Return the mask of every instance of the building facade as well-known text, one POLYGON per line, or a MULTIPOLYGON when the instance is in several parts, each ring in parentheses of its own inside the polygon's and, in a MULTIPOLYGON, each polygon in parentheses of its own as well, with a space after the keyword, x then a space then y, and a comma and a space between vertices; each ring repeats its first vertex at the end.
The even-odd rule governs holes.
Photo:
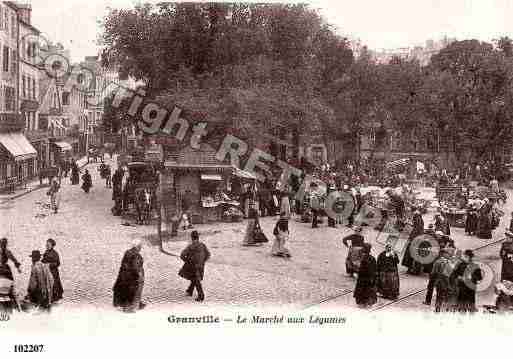
POLYGON ((25 135, 37 152, 37 159, 35 165, 29 169, 29 178, 36 176, 39 170, 49 166, 49 140, 47 128, 41 125, 39 121, 39 82, 42 72, 37 63, 37 41, 40 31, 31 24, 31 12, 32 10, 30 5, 17 4, 18 10, 19 32, 19 39, 18 64, 19 68, 18 77, 18 96, 20 105, 19 107, 20 113, 25 125, 25 135))
MULTIPOLYGON (((1 65, 0 78, 0 190, 11 188, 27 182, 37 171, 37 161, 38 153, 25 135, 28 123, 20 111, 20 74, 22 67, 20 60, 20 34, 26 30, 32 31, 29 26, 22 25, 20 21, 30 21, 30 7, 10 2, 0 2, 0 61, 1 65)), ((29 120, 31 128, 37 125, 37 115, 32 114, 29 120)), ((38 112, 33 106, 31 113, 38 112)), ((33 70, 27 71, 33 74, 33 70)))

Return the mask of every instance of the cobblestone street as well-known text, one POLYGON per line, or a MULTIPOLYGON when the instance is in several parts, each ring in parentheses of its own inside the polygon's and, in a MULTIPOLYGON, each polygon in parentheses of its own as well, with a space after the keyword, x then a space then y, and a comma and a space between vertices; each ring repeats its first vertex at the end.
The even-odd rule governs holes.
MULTIPOLYGON (((92 305, 107 309, 111 306, 113 286, 123 254, 135 237, 144 239, 145 277, 144 300, 153 308, 187 306, 194 302, 183 293, 187 283, 177 275, 182 263, 179 258, 161 252, 158 244, 156 226, 125 226, 126 219, 111 216, 111 192, 100 179, 96 164, 87 166, 93 177, 94 186, 88 195, 78 186, 71 186, 68 178, 63 179, 61 207, 58 214, 53 214, 49 208, 45 188, 34 191, 14 200, 4 202, 0 205, 1 235, 8 237, 10 249, 22 264, 22 274, 16 276, 16 285, 19 292, 24 296, 30 270, 30 252, 35 249, 43 250, 46 239, 53 238, 57 241, 57 250, 61 257, 61 276, 65 290, 64 299, 58 308, 72 308, 77 306, 92 305)), ((238 306, 278 306, 291 309, 312 308, 335 308, 345 306, 354 307, 352 292, 356 280, 345 276, 345 260, 347 252, 340 239, 351 231, 345 227, 335 229, 326 227, 326 221, 318 230, 312 230, 309 225, 292 219, 290 224, 291 239, 288 245, 293 257, 289 260, 271 257, 272 231, 276 218, 262 218, 262 227, 271 242, 261 247, 241 247, 246 223, 197 226, 212 253, 212 260, 207 264, 204 285, 207 298, 202 307, 223 305, 238 306)), ((401 274, 401 296, 424 289, 428 276, 416 277, 401 274)), ((476 248, 484 244, 474 237, 465 236, 462 229, 455 229, 453 236, 459 249, 476 248)), ((177 240, 165 243, 164 250, 177 256, 187 244, 189 233, 182 233, 177 240)), ((421 303, 422 293, 394 306, 427 310, 421 303)), ((376 256, 384 247, 375 241, 377 234, 366 232, 365 236, 373 245, 373 252, 376 256)), ((500 229, 495 231, 493 241, 501 239, 508 216, 502 218, 500 229)), ((494 245, 486 253, 489 259, 497 257, 498 245, 494 245)), ((509 214, 511 203, 502 209, 509 214)), ((485 301, 493 300, 487 291, 485 301)), ((425 216, 426 225, 432 219, 425 216)), ((380 300, 378 307, 387 302, 380 300)))

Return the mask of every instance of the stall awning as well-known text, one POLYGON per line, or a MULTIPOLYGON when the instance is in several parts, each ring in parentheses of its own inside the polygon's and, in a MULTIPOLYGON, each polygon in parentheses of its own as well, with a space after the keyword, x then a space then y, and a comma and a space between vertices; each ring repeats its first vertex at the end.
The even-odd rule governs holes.
POLYGON ((404 166, 408 164, 410 160, 411 159, 405 158, 402 159, 387 163, 385 166, 387 169, 391 169, 395 168, 399 166, 404 166))
POLYGON ((15 161, 20 161, 28 159, 37 157, 37 152, 34 148, 22 133, 0 133, 0 142, 7 151, 11 154, 15 161))
POLYGON ((205 174, 201 174, 201 180, 219 181, 222 181, 222 176, 220 175, 205 174))
POLYGON ((251 180, 257 180, 257 177, 251 173, 237 168, 235 168, 234 175, 240 178, 251 180))
POLYGON ((62 141, 58 142, 55 142, 55 145, 61 149, 63 151, 70 151, 72 150, 72 146, 69 143, 62 141))

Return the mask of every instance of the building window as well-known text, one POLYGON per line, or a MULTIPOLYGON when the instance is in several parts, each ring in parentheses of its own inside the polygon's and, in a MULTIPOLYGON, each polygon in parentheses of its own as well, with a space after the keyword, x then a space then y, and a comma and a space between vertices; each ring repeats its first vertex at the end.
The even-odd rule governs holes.
POLYGON ((26 79, 25 75, 22 75, 22 94, 25 99, 26 97, 26 79))
POLYGON ((8 10, 6 9, 4 9, 4 28, 8 34, 9 28, 9 21, 8 10))
POLYGON ((69 105, 69 99, 70 93, 68 92, 63 92, 62 97, 62 104, 65 105, 69 105))
POLYGON ((391 141, 390 146, 392 151, 395 151, 400 150, 401 146, 401 134, 399 131, 395 131, 391 136, 391 141))
POLYGON ((30 98, 31 88, 31 84, 30 77, 28 76, 26 77, 27 83, 27 94, 28 96, 26 97, 30 98))
POLYGON ((11 71, 14 75, 17 71, 16 52, 17 51, 13 50, 12 49, 11 58, 12 66, 11 71))
POLYGON ((10 55, 10 49, 6 46, 4 46, 3 49, 3 71, 5 72, 9 72, 9 67, 10 61, 9 63, 10 55))
POLYGON ((376 133, 374 128, 372 128, 371 130, 370 128, 369 139, 370 144, 373 148, 376 144, 376 133))
POLYGON ((26 57, 26 52, 27 46, 25 38, 22 39, 21 48, 21 54, 23 59, 27 58, 26 57))
POLYGON ((40 117, 39 120, 39 127, 38 125, 39 130, 48 130, 48 117, 40 117))
POLYGON ((35 100, 36 98, 36 81, 33 77, 32 82, 32 99, 35 100))
POLYGON ((17 31, 16 26, 17 24, 15 20, 15 16, 13 14, 11 17, 11 26, 12 24, 11 34, 13 38, 16 38, 16 33, 17 31))
POLYGON ((12 87, 6 86, 5 89, 5 93, 4 97, 5 101, 5 110, 8 111, 14 111, 15 107, 15 89, 12 87))

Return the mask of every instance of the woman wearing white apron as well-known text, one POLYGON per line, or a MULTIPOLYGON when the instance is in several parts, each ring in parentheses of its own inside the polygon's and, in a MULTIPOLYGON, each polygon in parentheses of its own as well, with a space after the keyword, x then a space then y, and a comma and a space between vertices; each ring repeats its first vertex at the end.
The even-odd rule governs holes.
POLYGON ((289 236, 288 224, 288 220, 284 218, 280 218, 280 219, 277 223, 273 232, 275 236, 274 242, 272 247, 271 254, 274 256, 278 256, 288 258, 292 257, 289 251, 285 246, 288 240, 289 236))

